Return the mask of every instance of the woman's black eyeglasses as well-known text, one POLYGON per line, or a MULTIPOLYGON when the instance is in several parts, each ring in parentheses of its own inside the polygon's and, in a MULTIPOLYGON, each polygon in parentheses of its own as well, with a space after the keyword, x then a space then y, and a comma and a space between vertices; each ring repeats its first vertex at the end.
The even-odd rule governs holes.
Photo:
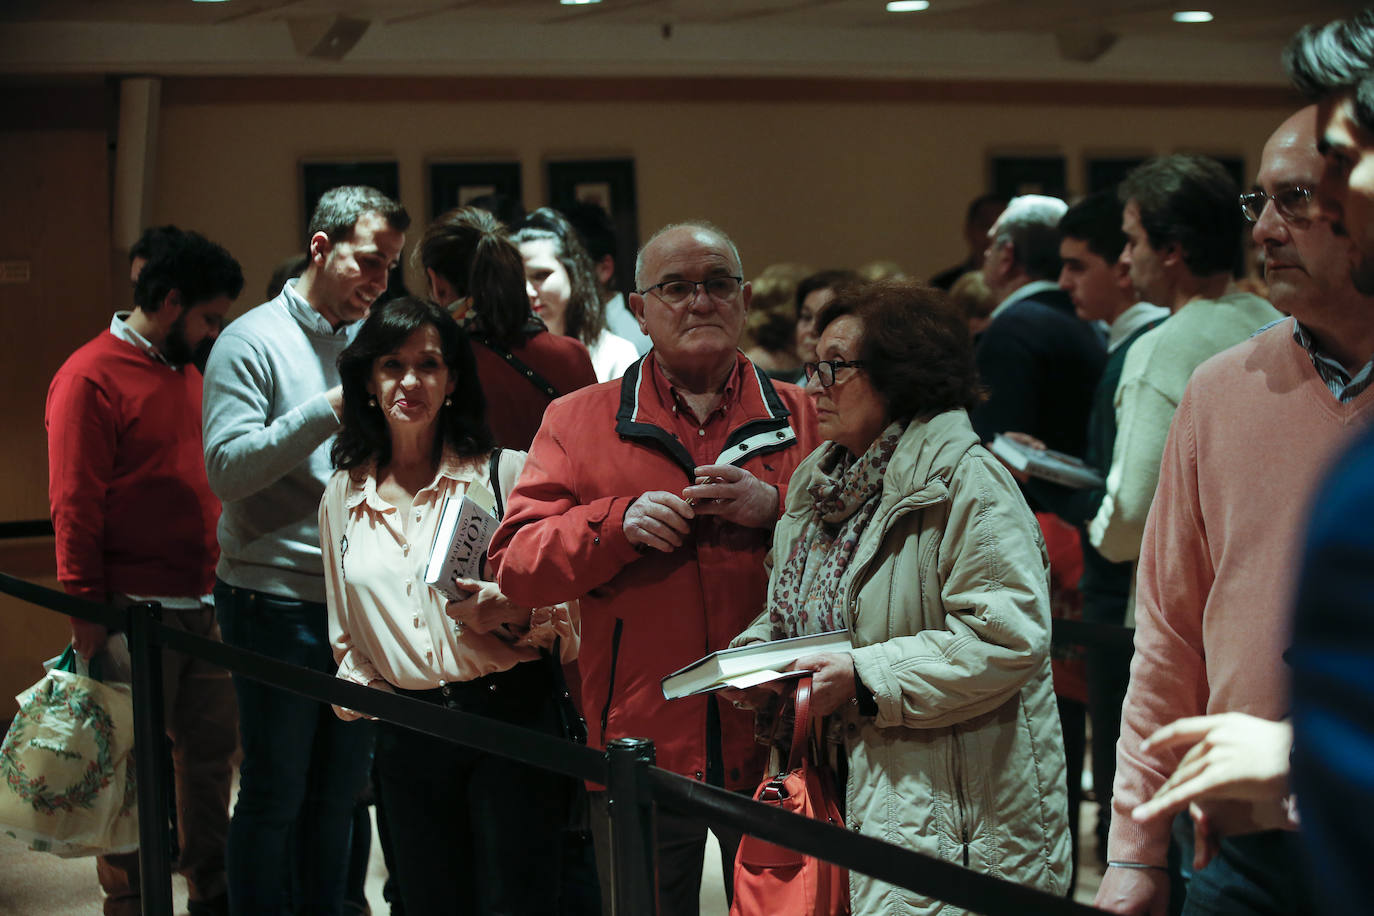
POLYGON ((835 374, 837 370, 850 367, 861 368, 865 366, 866 362, 862 360, 828 360, 817 362, 808 362, 803 365, 805 376, 808 381, 817 376, 823 388, 831 388, 835 383, 835 374))

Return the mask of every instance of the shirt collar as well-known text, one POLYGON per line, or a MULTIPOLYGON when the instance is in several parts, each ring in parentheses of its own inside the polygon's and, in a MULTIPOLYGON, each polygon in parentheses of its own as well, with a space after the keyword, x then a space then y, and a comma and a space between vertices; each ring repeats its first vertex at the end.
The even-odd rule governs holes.
MULTIPOLYGON (((669 405, 674 412, 690 417, 694 416, 684 397, 671 383, 663 372, 652 352, 642 361, 650 366, 650 378, 661 403, 669 405)), ((714 413, 727 410, 738 399, 741 365, 741 355, 737 351, 735 361, 727 377, 722 390, 722 398, 714 413)))
POLYGON ((281 297, 289 314, 309 332, 328 337, 334 337, 348 334, 353 323, 346 323, 336 330, 328 320, 322 315, 305 299, 296 292, 297 277, 287 281, 282 290, 281 297))
POLYGON ((995 319, 1010 306, 1023 299, 1042 292, 1059 289, 1057 283, 1047 280, 1034 280, 1023 285, 1006 297, 992 312, 989 317, 989 322, 995 319))
MULTIPOLYGON (((379 513, 393 512, 396 508, 380 498, 376 490, 376 463, 374 459, 352 470, 349 477, 349 486, 345 499, 345 508, 351 510, 364 502, 372 510, 379 513)), ((441 458, 435 479, 425 489, 437 488, 445 478, 466 484, 477 478, 482 462, 475 459, 462 457, 446 447, 441 458)))
POLYGON ((132 315, 132 311, 121 311, 115 313, 111 321, 109 330, 112 335, 142 351, 164 365, 175 368, 158 348, 135 330, 128 323, 128 319, 132 315))
POLYGON ((1108 327, 1108 352, 1113 351, 1139 330, 1157 320, 1161 320, 1169 315, 1168 309, 1150 303, 1138 302, 1124 311, 1108 327))
POLYGON ((1293 339, 1304 349, 1321 379, 1338 401, 1344 403, 1352 400, 1365 390, 1374 378, 1374 358, 1365 363, 1353 377, 1340 362, 1321 351, 1316 342, 1300 322, 1293 318, 1293 339))

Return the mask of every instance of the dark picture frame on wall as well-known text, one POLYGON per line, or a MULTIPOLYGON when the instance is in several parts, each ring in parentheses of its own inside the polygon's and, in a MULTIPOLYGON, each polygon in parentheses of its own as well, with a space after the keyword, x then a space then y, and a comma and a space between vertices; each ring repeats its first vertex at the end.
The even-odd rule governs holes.
POLYGON ((1108 153, 1089 155, 1085 160, 1085 186, 1088 194, 1110 190, 1118 186, 1130 172, 1150 158, 1149 154, 1133 154, 1108 153))
POLYGON ((606 158, 602 159, 556 160, 547 162, 549 202, 554 208, 563 210, 577 203, 591 203, 599 205, 610 214, 616 231, 617 243, 615 287, 624 293, 634 289, 634 261, 639 243, 639 237, 634 159, 630 158, 606 158))
POLYGON ((1006 154, 1000 153, 989 156, 990 186, 993 192, 1007 200, 1023 194, 1038 194, 1066 198, 1067 170, 1065 157, 1061 154, 1006 154))
POLYGON ((450 161, 434 161, 429 164, 430 218, 434 218, 454 208, 467 205, 474 200, 500 197, 523 212, 523 193, 521 167, 518 161, 450 161))
POLYGON ((305 161, 301 163, 301 178, 304 208, 301 229, 301 237, 306 238, 309 221, 321 196, 328 190, 343 186, 363 185, 375 188, 394 200, 399 200, 399 170, 396 160, 374 160, 370 161, 305 161))

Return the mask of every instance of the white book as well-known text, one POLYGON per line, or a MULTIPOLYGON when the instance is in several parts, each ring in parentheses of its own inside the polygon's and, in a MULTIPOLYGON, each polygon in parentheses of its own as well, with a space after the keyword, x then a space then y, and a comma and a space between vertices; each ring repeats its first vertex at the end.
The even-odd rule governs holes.
POLYGON ((853 651, 847 630, 836 630, 822 633, 753 644, 714 652, 685 667, 662 678, 661 685, 665 698, 670 700, 718 690, 726 687, 745 688, 769 681, 798 676, 803 672, 782 671, 796 659, 815 654, 853 651))
POLYGON ((1076 489, 1104 487, 1105 480, 1097 470, 1079 459, 1067 454, 1049 449, 1041 450, 1024 445, 1002 434, 997 434, 991 445, 991 451, 1013 469, 1035 477, 1076 489))
POLYGON ((488 545, 498 525, 494 515, 495 499, 491 489, 475 481, 468 485, 466 493, 462 497, 445 496, 425 570, 425 583, 452 601, 464 600, 469 594, 455 587, 452 581, 454 576, 471 579, 482 579, 488 545))

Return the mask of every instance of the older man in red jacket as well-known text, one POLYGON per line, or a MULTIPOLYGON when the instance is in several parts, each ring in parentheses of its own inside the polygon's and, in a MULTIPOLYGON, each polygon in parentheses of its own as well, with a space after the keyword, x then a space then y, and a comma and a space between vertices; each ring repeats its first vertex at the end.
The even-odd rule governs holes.
MULTIPOLYGON (((753 788, 767 766, 763 749, 753 741, 753 716, 707 696, 665 702, 658 683, 663 676, 726 644, 763 609, 767 580, 764 560, 792 470, 819 443, 814 408, 795 385, 772 382, 736 349, 751 296, 734 242, 709 224, 689 223, 664 227, 641 250, 629 305, 654 347, 619 380, 579 390, 550 405, 490 550, 498 582, 510 600, 535 607, 580 597, 583 629, 580 660, 582 694, 593 743, 628 736, 652 738, 660 767, 731 789, 753 788)), ((669 812, 659 812, 660 913, 696 913, 707 825, 669 812)), ((609 893, 604 804, 593 801, 602 887, 609 893)), ((738 838, 721 838, 727 885, 738 838)))

